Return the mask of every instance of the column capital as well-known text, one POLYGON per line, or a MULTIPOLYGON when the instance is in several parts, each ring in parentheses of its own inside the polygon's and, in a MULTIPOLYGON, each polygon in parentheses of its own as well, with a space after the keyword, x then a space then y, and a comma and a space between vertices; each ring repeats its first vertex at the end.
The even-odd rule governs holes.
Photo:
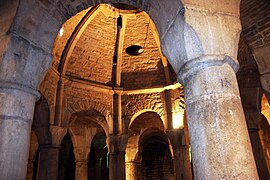
POLYGON ((186 63, 182 65, 177 73, 177 78, 180 83, 185 84, 185 80, 186 82, 189 78, 189 77, 203 69, 213 66, 221 66, 226 63, 229 64, 234 71, 235 72, 237 72, 239 68, 239 64, 237 60, 234 59, 229 56, 225 55, 204 55, 190 60, 186 62, 186 63))
POLYGON ((128 138, 128 134, 110 134, 108 141, 109 143, 109 151, 112 152, 125 152, 125 151, 127 144, 128 138))

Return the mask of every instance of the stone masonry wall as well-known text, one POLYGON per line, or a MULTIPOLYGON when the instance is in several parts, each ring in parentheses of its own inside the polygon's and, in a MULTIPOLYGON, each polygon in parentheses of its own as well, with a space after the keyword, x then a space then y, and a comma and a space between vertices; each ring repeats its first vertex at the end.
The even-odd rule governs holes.
POLYGON ((269 46, 270 42, 270 12, 269 14, 270 7, 270 3, 265 0, 242 0, 241 3, 241 12, 242 32, 248 43, 251 48, 256 48, 264 46, 268 44, 269 46))
MULTIPOLYGON (((122 98, 122 110, 123 114, 125 117, 125 121, 130 121, 133 117, 136 114, 145 110, 151 110, 157 113, 161 118, 164 122, 164 114, 165 116, 164 109, 164 105, 162 99, 162 94, 160 93, 153 93, 149 94, 140 94, 128 95, 124 95, 122 98)), ((127 127, 130 124, 126 122, 127 127)))
POLYGON ((98 82, 101 83, 106 84, 111 81, 112 67, 113 57, 115 42, 115 35, 116 29, 114 17, 106 17, 101 11, 92 21, 87 27, 80 38, 76 45, 72 54, 69 60, 68 65, 67 75, 75 76, 80 78, 98 82))
POLYGON ((72 86, 69 82, 65 87, 64 94, 65 92, 64 99, 65 99, 64 104, 64 123, 67 123, 72 113, 74 113, 82 111, 91 110, 93 109, 99 112, 106 118, 109 112, 111 115, 112 109, 112 95, 105 93, 100 92, 98 91, 90 90, 86 88, 78 87, 76 87, 76 85, 72 86))
POLYGON ((62 27, 63 29, 63 34, 61 37, 59 32, 57 36, 58 37, 56 37, 52 54, 53 54, 53 62, 52 66, 57 70, 59 65, 61 56, 68 41, 71 35, 78 24, 83 16, 89 11, 89 7, 88 9, 82 11, 77 14, 65 22, 62 27))

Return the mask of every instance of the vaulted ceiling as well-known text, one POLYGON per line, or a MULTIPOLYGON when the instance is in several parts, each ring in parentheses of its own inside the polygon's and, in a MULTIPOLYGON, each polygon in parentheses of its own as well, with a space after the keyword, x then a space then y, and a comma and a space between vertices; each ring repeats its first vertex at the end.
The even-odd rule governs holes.
POLYGON ((103 4, 96 7, 87 9, 81 12, 67 21, 63 26, 56 39, 53 54, 53 68, 61 74, 69 77, 107 86, 113 86, 113 59, 114 55, 118 55, 118 62, 116 70, 118 85, 125 90, 131 90, 158 87, 162 87, 174 83, 176 79, 172 76, 173 72, 164 56, 162 54, 160 48, 158 34, 153 23, 148 15, 143 11, 126 6, 120 6, 121 10, 110 5, 103 4), (142 54, 135 56, 130 55, 126 53, 126 48, 133 45, 139 45, 143 47, 144 51, 142 54), (121 15, 123 21, 123 25, 119 35, 117 38, 117 18, 121 15))

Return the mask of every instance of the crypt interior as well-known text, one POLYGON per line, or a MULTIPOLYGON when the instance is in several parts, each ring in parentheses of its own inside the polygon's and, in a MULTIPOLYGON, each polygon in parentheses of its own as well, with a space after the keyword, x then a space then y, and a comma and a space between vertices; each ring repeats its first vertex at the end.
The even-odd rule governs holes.
POLYGON ((270 47, 270 0, 167 0, 141 0, 137 1, 127 0, 88 0, 25 0, 1 0, 0 6, 0 180, 159 180, 179 180, 256 179, 265 180, 270 179, 270 47))

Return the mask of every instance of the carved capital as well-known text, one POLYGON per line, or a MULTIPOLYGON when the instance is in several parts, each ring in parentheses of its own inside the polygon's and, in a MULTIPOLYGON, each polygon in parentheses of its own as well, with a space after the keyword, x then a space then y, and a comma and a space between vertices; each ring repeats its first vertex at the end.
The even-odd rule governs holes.
POLYGON ((110 153, 121 152, 125 152, 125 151, 127 144, 128 138, 128 134, 123 134, 119 135, 114 134, 110 134, 109 141, 109 149, 110 153))
POLYGON ((52 140, 52 144, 60 145, 63 138, 67 132, 67 128, 65 128, 57 126, 50 125, 49 131, 51 132, 52 140))

